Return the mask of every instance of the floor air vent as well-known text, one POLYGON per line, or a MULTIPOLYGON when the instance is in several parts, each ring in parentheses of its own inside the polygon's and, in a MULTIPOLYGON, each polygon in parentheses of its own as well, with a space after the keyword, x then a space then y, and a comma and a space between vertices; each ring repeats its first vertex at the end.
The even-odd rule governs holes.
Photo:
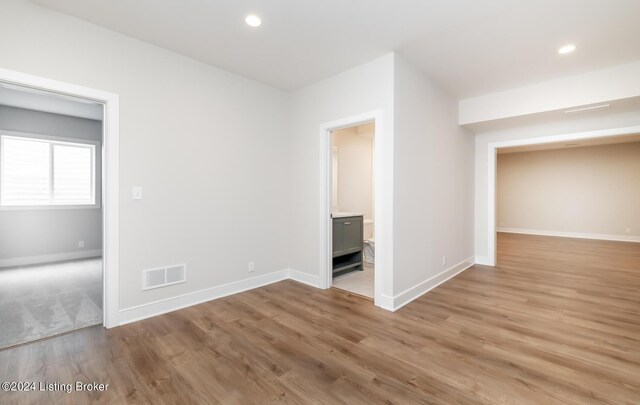
POLYGON ((186 264, 182 264, 178 265, 161 268, 144 270, 143 273, 143 290, 158 288, 176 284, 186 282, 186 264))

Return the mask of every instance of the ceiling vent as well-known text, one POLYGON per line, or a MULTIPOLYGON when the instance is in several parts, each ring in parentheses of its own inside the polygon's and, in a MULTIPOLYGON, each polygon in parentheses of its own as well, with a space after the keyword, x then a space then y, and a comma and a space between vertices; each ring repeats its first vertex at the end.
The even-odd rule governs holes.
POLYGON ((564 111, 565 114, 569 114, 581 112, 594 110, 605 109, 610 107, 610 104, 601 104, 603 105, 598 105, 585 107, 577 108, 564 111))
POLYGON ((143 270, 143 290, 153 289, 177 284, 186 282, 186 264, 181 264, 160 268, 143 270))

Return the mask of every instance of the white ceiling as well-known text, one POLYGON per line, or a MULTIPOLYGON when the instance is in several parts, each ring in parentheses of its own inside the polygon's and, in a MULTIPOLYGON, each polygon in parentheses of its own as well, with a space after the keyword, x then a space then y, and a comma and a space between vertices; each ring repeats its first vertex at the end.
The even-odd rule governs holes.
POLYGON ((37 3, 285 90, 297 89, 395 50, 414 62, 458 97, 463 98, 640 60, 640 0, 324 0, 320 1, 276 0, 265 1, 251 0, 31 0, 37 3), (254 12, 263 18, 263 26, 254 30, 244 24, 244 16, 254 12), (579 47, 572 55, 559 56, 556 49, 570 41, 579 47))
POLYGON ((103 121, 103 106, 98 103, 44 92, 12 85, 0 83, 0 105, 27 109, 63 115, 103 121))

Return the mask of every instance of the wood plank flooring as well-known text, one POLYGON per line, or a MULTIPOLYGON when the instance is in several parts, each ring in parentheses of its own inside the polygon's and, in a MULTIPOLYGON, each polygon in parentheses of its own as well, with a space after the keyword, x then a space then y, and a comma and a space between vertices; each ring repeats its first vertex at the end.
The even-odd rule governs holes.
POLYGON ((92 328, 10 349, 0 351, 0 381, 95 382, 109 384, 107 392, 48 392, 0 393, 0 404, 56 403, 211 404, 317 403, 336 404, 640 404, 640 244, 499 234, 499 264, 495 269, 475 266, 393 314, 374 307, 370 301, 339 290, 318 290, 290 280, 114 329, 92 328))

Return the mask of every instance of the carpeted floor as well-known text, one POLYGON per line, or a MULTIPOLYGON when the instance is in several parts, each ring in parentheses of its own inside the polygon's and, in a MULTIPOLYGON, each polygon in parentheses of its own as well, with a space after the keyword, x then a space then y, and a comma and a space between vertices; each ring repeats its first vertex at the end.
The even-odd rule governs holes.
POLYGON ((0 349, 77 329, 102 323, 102 259, 89 259, 41 265, 0 269, 0 349))

